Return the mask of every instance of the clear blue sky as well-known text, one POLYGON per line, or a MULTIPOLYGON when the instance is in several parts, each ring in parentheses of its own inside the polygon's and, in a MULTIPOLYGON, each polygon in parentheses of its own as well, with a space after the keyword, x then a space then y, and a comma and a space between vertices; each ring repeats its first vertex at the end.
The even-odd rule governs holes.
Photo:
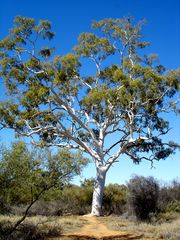
MULTIPOLYGON (((69 52, 77 42, 77 38, 80 33, 90 31, 90 25, 93 20, 98 20, 109 17, 114 18, 120 18, 124 16, 133 16, 137 21, 146 18, 147 24, 144 28, 143 35, 146 40, 150 42, 149 53, 158 53, 161 63, 170 69, 179 67, 180 63, 180 0, 93 0, 89 1, 75 0, 33 0, 29 1, 23 0, 1 0, 0 7, 0 21, 1 25, 0 34, 0 40, 7 35, 8 29, 12 27, 14 17, 18 15, 35 18, 38 22, 39 19, 47 19, 52 22, 53 30, 57 33, 53 44, 56 48, 58 53, 63 54, 69 52)), ((109 172, 107 179, 107 183, 112 182, 123 183, 129 179, 132 174, 151 175, 161 180, 166 181, 172 180, 180 175, 180 155, 177 151, 177 154, 173 155, 168 159, 154 164, 155 169, 150 170, 150 163, 144 162, 137 166, 132 164, 130 160, 126 158, 120 159, 120 163, 116 164, 109 172)), ((179 119, 171 115, 169 120, 173 129, 169 135, 169 138, 180 143, 180 136, 179 119)), ((0 133, 0 139, 7 143, 13 140, 13 133, 5 130, 0 133)), ((89 166, 84 172, 84 177, 93 177, 95 173, 93 166, 89 166)), ((2 82, 0 83, 0 100, 3 92, 2 82)))

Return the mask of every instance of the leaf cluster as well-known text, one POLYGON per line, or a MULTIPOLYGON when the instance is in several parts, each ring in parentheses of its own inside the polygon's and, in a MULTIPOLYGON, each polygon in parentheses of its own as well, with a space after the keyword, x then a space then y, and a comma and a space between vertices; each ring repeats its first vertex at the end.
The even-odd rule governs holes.
POLYGON ((88 161, 80 152, 74 153, 67 150, 59 150, 56 154, 47 149, 43 150, 35 147, 29 150, 25 143, 21 141, 16 141, 18 142, 14 142, 10 148, 1 147, 0 158, 0 188, 1 196, 6 204, 21 203, 25 203, 29 202, 34 198, 44 189, 54 189, 62 187, 66 182, 66 184, 75 176, 80 174, 83 167, 87 165, 88 161))
POLYGON ((94 34, 92 33, 83 33, 78 37, 79 45, 75 47, 74 48, 75 52, 79 55, 83 57, 97 57, 98 60, 103 60, 108 56, 114 54, 115 50, 107 38, 100 38, 94 34))

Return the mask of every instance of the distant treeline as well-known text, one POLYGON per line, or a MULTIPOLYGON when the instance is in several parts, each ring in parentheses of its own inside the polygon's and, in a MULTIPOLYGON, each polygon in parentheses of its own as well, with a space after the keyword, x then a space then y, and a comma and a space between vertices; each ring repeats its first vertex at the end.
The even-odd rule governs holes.
MULTIPOLYGON (((6 214, 10 213, 18 215, 22 214, 27 207, 43 189, 43 194, 33 205, 28 213, 31 215, 44 215, 48 216, 53 215, 57 216, 75 214, 82 215, 90 212, 94 182, 94 179, 85 179, 80 186, 74 185, 70 183, 72 178, 80 173, 83 167, 87 164, 88 160, 82 157, 81 153, 71 153, 67 151, 62 151, 59 153, 53 154, 48 150, 37 149, 37 148, 29 150, 24 142, 16 142, 9 148, 1 147, 0 164, 0 214, 6 214)), ((135 216, 141 220, 151 220, 160 216, 167 219, 171 218, 172 214, 180 212, 180 183, 177 179, 166 185, 160 184, 157 180, 152 177, 133 176, 126 185, 114 184, 110 184, 106 186, 103 198, 103 213, 106 215, 114 214, 128 216, 135 216)))

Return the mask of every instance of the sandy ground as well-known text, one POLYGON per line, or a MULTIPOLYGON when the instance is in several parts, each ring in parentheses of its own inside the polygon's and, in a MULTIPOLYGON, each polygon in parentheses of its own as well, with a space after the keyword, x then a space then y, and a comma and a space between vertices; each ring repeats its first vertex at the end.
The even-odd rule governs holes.
POLYGON ((87 221, 87 224, 83 227, 77 232, 76 232, 69 234, 68 233, 64 235, 70 239, 74 239, 72 240, 79 239, 87 239, 91 240, 95 239, 108 240, 113 239, 130 240, 137 239, 141 239, 142 235, 136 236, 138 235, 127 234, 127 232, 123 232, 111 230, 107 228, 104 224, 99 222, 97 217, 84 216, 84 217, 87 221))

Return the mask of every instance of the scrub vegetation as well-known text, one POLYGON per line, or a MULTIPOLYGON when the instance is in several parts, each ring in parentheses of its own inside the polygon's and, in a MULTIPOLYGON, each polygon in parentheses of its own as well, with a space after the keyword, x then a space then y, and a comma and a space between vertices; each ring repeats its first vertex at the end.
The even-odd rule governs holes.
POLYGON ((41 20, 37 23, 33 18, 16 16, 13 26, 6 38, 0 40, 0 74, 5 92, 0 102, 0 129, 10 129, 14 131, 18 140, 8 147, 1 145, 0 152, 0 234, 2 239, 46 239, 50 238, 73 239, 170 239, 174 240, 179 238, 180 188, 178 180, 164 186, 152 177, 134 176, 126 185, 114 184, 105 185, 106 174, 112 166, 124 156, 129 157, 134 164, 139 164, 143 161, 148 161, 153 165, 154 161, 166 160, 180 146, 166 137, 171 128, 167 118, 171 114, 178 114, 178 96, 180 69, 167 69, 160 63, 156 54, 148 53, 146 49, 150 44, 143 39, 142 31, 143 21, 137 23, 131 18, 113 19, 109 18, 93 22, 91 32, 79 34, 77 45, 68 53, 62 56, 57 55, 51 41, 55 35, 48 20, 41 20), (89 161, 94 161, 97 176, 90 179, 86 179, 78 186, 72 184, 73 177, 80 174, 89 161), (27 137, 33 144, 23 142, 21 137, 27 137), (108 225, 116 230, 110 230, 104 225, 108 225), (81 216, 86 214, 90 214, 90 218, 81 216), (107 216, 101 219, 101 215, 107 216))
MULTIPOLYGON (((65 239, 74 239, 63 235, 71 235, 75 232, 78 233, 82 227, 88 224, 88 219, 82 216, 90 213, 91 208, 94 179, 85 179, 80 186, 71 184, 72 177, 80 173, 83 167, 87 164, 87 160, 79 156, 80 160, 78 166, 73 164, 73 156, 66 152, 61 153, 61 155, 52 154, 49 150, 43 150, 35 147, 29 149, 23 141, 16 141, 9 148, 1 147, 0 168, 0 191, 1 195, 0 214, 0 235, 2 239, 47 239, 50 237, 63 237, 65 239), (67 168, 61 164, 61 169, 56 164, 51 171, 49 165, 55 157, 56 162, 64 160, 65 156, 72 159, 66 159, 67 168), (72 166, 71 172, 67 172, 72 166)), ((146 237, 158 239, 178 239, 179 234, 180 200, 180 184, 177 179, 167 185, 163 185, 152 177, 133 176, 126 185, 114 184, 107 185, 104 190, 102 210, 104 217, 97 219, 97 224, 105 224, 109 229, 132 234, 142 235, 146 237)), ((77 158, 75 162, 77 164, 77 158)))

